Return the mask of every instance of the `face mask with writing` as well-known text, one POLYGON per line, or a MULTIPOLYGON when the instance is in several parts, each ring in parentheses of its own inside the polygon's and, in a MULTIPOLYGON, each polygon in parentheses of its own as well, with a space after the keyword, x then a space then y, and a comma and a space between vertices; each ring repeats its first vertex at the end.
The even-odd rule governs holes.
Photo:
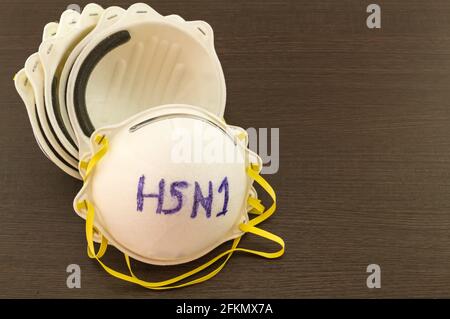
POLYGON ((220 118, 200 108, 187 105, 167 105, 145 111, 120 124, 99 129, 91 137, 91 153, 82 159, 81 170, 85 183, 74 202, 75 211, 86 220, 86 234, 89 256, 97 260, 106 271, 113 276, 152 289, 166 289, 185 286, 205 281, 218 273, 235 251, 246 252, 268 258, 279 258, 284 252, 284 241, 279 237, 256 226, 274 214, 276 207, 276 197, 273 189, 259 174, 262 165, 259 156, 248 149, 246 132, 242 129, 228 125, 220 118), (149 282, 138 278, 132 273, 130 258, 149 264, 160 265, 174 265, 198 259, 228 240, 233 240, 230 248, 205 264, 177 277, 159 282, 149 282), (239 247, 240 238, 247 233, 263 237, 278 244, 280 249, 274 252, 258 251, 239 247), (123 252, 129 269, 129 274, 119 272, 108 266, 101 260, 109 243, 123 252), (269 194, 274 202, 266 209, 257 198, 252 184, 257 184, 269 194), (189 281, 185 279, 196 274, 196 279, 189 281), (95 241, 100 242, 100 246, 96 252, 95 241))

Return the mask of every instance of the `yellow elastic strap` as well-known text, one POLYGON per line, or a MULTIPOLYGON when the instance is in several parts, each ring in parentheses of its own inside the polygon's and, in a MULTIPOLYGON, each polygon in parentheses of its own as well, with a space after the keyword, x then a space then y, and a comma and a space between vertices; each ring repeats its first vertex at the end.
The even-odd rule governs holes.
POLYGON ((240 241, 241 237, 239 237, 233 240, 232 248, 220 254, 206 263, 198 267, 191 271, 185 273, 169 280, 164 281, 155 283, 151 283, 142 281, 135 276, 132 270, 130 259, 128 255, 124 254, 127 266, 129 270, 132 277, 139 282, 134 282, 146 288, 158 290, 171 289, 184 287, 195 284, 203 282, 210 279, 220 272, 226 264, 232 255, 240 241), (226 256, 226 258, 218 267, 209 273, 203 276, 188 282, 172 286, 168 286, 168 285, 182 280, 194 275, 210 266, 215 263, 226 256))
POLYGON ((101 236, 101 242, 100 247, 98 252, 93 254, 92 253, 89 248, 87 250, 88 256, 93 259, 94 257, 100 258, 105 254, 107 249, 108 243, 107 239, 103 236, 101 236))
MULTIPOLYGON (((117 271, 105 265, 95 253, 93 237, 93 231, 95 215, 93 205, 87 202, 85 202, 88 208, 88 211, 86 221, 86 236, 90 253, 99 263, 107 273, 119 279, 137 284, 150 289, 169 289, 187 286, 205 281, 216 275, 225 265, 228 260, 231 256, 230 252, 234 250, 239 250, 239 248, 235 249, 241 238, 238 238, 233 241, 233 245, 231 249, 222 253, 203 265, 202 265, 191 271, 171 279, 159 282, 149 282, 139 279, 133 275, 127 275, 117 271), (168 286, 195 274, 210 266, 220 259, 227 255, 229 255, 226 259, 217 269, 202 277, 183 284, 180 284, 176 286, 168 286)), ((130 270, 132 270, 128 256, 126 256, 127 264, 130 270)))
POLYGON ((242 132, 237 135, 238 140, 239 139, 240 140, 244 140, 247 136, 247 132, 245 131, 242 132))
MULTIPOLYGON (((90 258, 94 258, 94 256, 101 258, 106 252, 108 244, 108 240, 102 235, 101 235, 99 231, 94 227, 94 232, 98 233, 101 237, 101 241, 99 251, 96 253, 91 251, 88 246, 87 252, 90 258)), ((77 204, 78 211, 84 209, 88 210, 88 208, 87 201, 83 201, 78 203, 77 204)))
POLYGON ((264 230, 248 224, 241 224, 240 227, 241 231, 248 233, 252 233, 263 238, 267 239, 276 243, 281 247, 278 251, 272 252, 266 252, 248 249, 238 248, 237 250, 253 254, 258 255, 265 258, 272 259, 280 257, 284 254, 285 248, 285 244, 282 238, 274 234, 264 230))
POLYGON ((89 161, 80 161, 79 164, 80 168, 84 170, 85 172, 88 166, 89 162, 89 161))
POLYGON ((260 200, 256 198, 252 197, 249 197, 247 201, 248 204, 253 208, 249 213, 257 214, 259 215, 263 213, 265 209, 266 208, 262 205, 260 200))
POLYGON ((90 174, 92 170, 101 158, 104 156, 108 149, 108 142, 107 138, 103 135, 97 135, 95 138, 95 142, 102 147, 94 154, 87 164, 87 165, 83 163, 80 164, 80 167, 86 166, 85 171, 85 175, 84 179, 86 180, 90 174))
MULTIPOLYGON (((239 251, 254 254, 266 258, 277 258, 283 255, 285 247, 284 241, 280 237, 256 227, 255 226, 268 218, 275 212, 276 206, 276 196, 273 189, 264 178, 260 177, 258 167, 251 167, 246 170, 249 176, 263 188, 266 190, 273 200, 271 207, 252 220, 245 224, 240 224, 240 230, 244 233, 252 233, 279 244, 281 248, 275 252, 266 252, 242 248, 238 248, 240 237, 235 239, 230 249, 220 254, 204 264, 186 273, 164 281, 156 282, 148 282, 140 279, 135 276, 131 268, 131 264, 129 256, 125 255, 126 263, 131 275, 124 274, 105 265, 100 259, 106 251, 107 242, 102 235, 102 242, 98 253, 95 253, 94 240, 93 241, 94 231, 95 210, 93 205, 87 201, 81 202, 77 205, 79 209, 84 209, 87 211, 86 218, 86 237, 88 245, 88 251, 89 257, 96 259, 105 271, 111 275, 119 279, 137 284, 146 288, 153 289, 169 289, 183 287, 199 283, 207 280, 215 276, 225 265, 233 253, 239 251), (227 257, 216 269, 201 277, 182 284, 172 285, 180 281, 196 274, 212 265, 224 257, 227 257)), ((86 172, 86 178, 98 162, 107 151, 108 145, 106 138, 97 136, 96 141, 103 146, 91 159, 88 164, 86 172)), ((257 211, 264 207, 256 200, 249 198, 249 203, 257 211)))
POLYGON ((258 173, 258 168, 250 167, 247 170, 247 174, 267 192, 273 201, 272 205, 260 215, 250 220, 248 224, 252 226, 255 226, 262 222, 271 216, 275 212, 276 208, 276 196, 275 192, 268 182, 258 173))

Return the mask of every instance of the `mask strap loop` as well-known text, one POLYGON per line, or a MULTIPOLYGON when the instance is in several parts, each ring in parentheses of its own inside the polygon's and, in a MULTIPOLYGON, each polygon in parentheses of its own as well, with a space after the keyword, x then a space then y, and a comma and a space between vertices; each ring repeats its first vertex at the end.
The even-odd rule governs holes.
POLYGON ((83 180, 86 180, 95 166, 99 161, 106 153, 108 149, 108 141, 105 135, 97 135, 94 140, 100 147, 100 149, 96 152, 92 158, 87 161, 80 161, 79 165, 80 169, 84 171, 84 173, 83 180))
MULTIPOLYGON (((94 240, 94 231, 95 209, 93 204, 86 200, 77 204, 78 209, 82 209, 86 210, 86 236, 88 247, 88 253, 89 257, 97 260, 104 270, 112 276, 125 281, 137 284, 146 288, 158 290, 178 288, 187 286, 203 282, 213 277, 221 271, 234 252, 244 252, 260 256, 266 258, 277 258, 283 255, 285 245, 283 239, 276 235, 261 229, 256 226, 271 216, 276 211, 276 196, 274 190, 266 180, 259 175, 259 168, 252 165, 247 170, 247 174, 267 192, 273 200, 272 204, 266 211, 258 199, 249 197, 248 204, 252 206, 254 211, 258 216, 239 226, 240 230, 244 233, 250 233, 265 238, 278 244, 281 248, 275 252, 267 252, 237 247, 240 241, 241 237, 234 239, 231 248, 221 253, 204 264, 186 273, 164 281, 156 282, 149 282, 142 280, 135 276, 132 270, 131 263, 129 256, 125 255, 125 260, 131 275, 124 274, 109 267, 100 260, 106 251, 108 243, 105 237, 101 235, 102 239, 98 253, 95 253, 94 240), (223 258, 225 259, 217 268, 199 278, 180 284, 174 284, 206 269, 218 261, 223 258)), ((107 139, 103 136, 96 136, 96 142, 103 147, 96 152, 87 165, 85 181, 94 167, 107 151, 108 147, 107 139)))
POLYGON ((86 171, 89 161, 82 161, 82 159, 79 163, 80 170, 81 169, 84 171, 86 171))
MULTIPOLYGON (((266 252, 240 248, 239 250, 252 254, 271 259, 280 257, 284 254, 285 244, 282 238, 274 234, 257 227, 256 226, 270 217, 276 210, 276 196, 275 192, 271 186, 259 173, 259 167, 252 164, 251 166, 247 168, 247 174, 269 194, 273 201, 272 205, 266 210, 254 218, 248 221, 248 223, 242 223, 240 226, 241 231, 253 234, 274 242, 278 244, 281 248, 275 252, 266 252)), ((257 207, 260 203, 248 200, 251 205, 256 204, 257 207)), ((255 207, 256 211, 260 206, 257 208, 255 207)))
MULTIPOLYGON (((105 254, 108 246, 108 240, 102 235, 101 235, 99 231, 94 227, 94 233, 98 233, 101 237, 101 241, 99 250, 96 254, 95 252, 95 248, 92 252, 89 248, 89 245, 87 248, 87 253, 89 257, 89 258, 94 259, 95 257, 100 258, 105 254)), ((77 209, 80 210, 84 209, 86 210, 90 209, 87 201, 83 201, 78 203, 77 204, 77 209)))
POLYGON ((105 254, 108 246, 108 242, 106 238, 103 236, 101 236, 101 241, 99 251, 96 253, 92 253, 88 247, 87 252, 89 258, 94 259, 95 257, 100 258, 105 254))
MULTIPOLYGON (((129 282, 134 283, 149 289, 169 289, 178 288, 206 281, 216 275, 225 265, 231 256, 232 252, 240 249, 236 248, 240 240, 240 237, 235 239, 233 242, 232 248, 220 254, 211 260, 189 272, 167 280, 159 282, 148 282, 137 278, 134 274, 128 275, 115 270, 109 267, 100 260, 99 253, 95 254, 95 250, 93 237, 94 231, 94 221, 95 217, 94 206, 87 201, 82 201, 79 206, 83 205, 87 207, 86 226, 86 236, 88 244, 88 249, 95 260, 96 259, 106 272, 119 279, 129 282), (213 271, 199 278, 179 285, 169 286, 193 275, 205 269, 227 255, 227 257, 224 262, 213 271)), ((126 262, 131 271, 131 265, 129 257, 125 255, 126 262)))
POLYGON ((251 210, 248 212, 256 215, 260 215, 264 212, 265 208, 264 205, 262 205, 260 200, 256 198, 252 197, 249 197, 247 202, 251 207, 252 205, 252 210, 251 210))

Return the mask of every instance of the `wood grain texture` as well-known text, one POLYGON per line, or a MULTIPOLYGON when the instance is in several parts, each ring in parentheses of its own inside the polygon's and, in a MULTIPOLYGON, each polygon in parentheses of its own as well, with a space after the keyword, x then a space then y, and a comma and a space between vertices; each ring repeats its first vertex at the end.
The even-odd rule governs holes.
MULTIPOLYGON (((217 52, 222 63, 227 83, 227 121, 243 127, 280 127, 280 171, 267 177, 277 191, 279 198, 278 212, 263 226, 285 238, 287 248, 285 256, 279 260, 269 261, 243 255, 235 255, 220 274, 208 282, 185 289, 161 292, 148 291, 111 278, 94 262, 87 259, 83 223, 72 211, 72 200, 81 184, 62 173, 42 155, 34 140, 24 107, 14 89, 12 76, 38 47, 42 29, 46 22, 57 19, 68 3, 54 0, 32 1, 3 0, 0 4, 0 83, 1 87, 0 112, 0 297, 174 298, 213 297, 227 298, 374 297, 450 297, 450 3, 446 1, 375 1, 382 6, 382 29, 374 31, 365 27, 366 7, 371 1, 240 0, 236 1, 154 1, 148 3, 163 14, 177 13, 189 20, 203 19, 214 27, 217 52), (380 264, 382 271, 382 289, 367 290, 365 268, 370 263, 380 264), (82 289, 66 288, 66 266, 72 263, 80 264, 82 271, 82 289)), ((191 268, 193 264, 164 268, 139 264, 136 270, 145 278, 161 279, 191 268)), ((113 266, 124 267, 123 258, 115 251, 106 258, 113 266)), ((271 248, 265 242, 247 237, 242 244, 246 246, 271 248)), ((132 1, 101 1, 102 6, 115 5, 128 6, 132 1)))

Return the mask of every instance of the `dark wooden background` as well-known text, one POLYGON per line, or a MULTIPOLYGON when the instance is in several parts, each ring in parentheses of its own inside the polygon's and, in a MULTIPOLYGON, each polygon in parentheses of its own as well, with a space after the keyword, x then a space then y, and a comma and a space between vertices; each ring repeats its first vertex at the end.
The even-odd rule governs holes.
MULTIPOLYGON (((42 155, 34 140, 24 107, 14 89, 12 77, 22 66, 28 56, 37 50, 44 23, 57 19, 69 2, 54 0, 32 1, 2 0, 0 4, 0 275, 0 297, 121 297, 146 298, 225 297, 232 298, 255 297, 450 297, 450 3, 445 0, 431 1, 369 1, 365 0, 339 1, 262 0, 216 1, 155 0, 148 3, 163 14, 177 13, 189 20, 203 19, 213 25, 217 50, 223 66, 227 82, 227 121, 245 127, 280 127, 280 171, 266 178, 276 187, 279 198, 278 212, 263 226, 285 238, 287 248, 283 259, 269 261, 245 255, 235 255, 225 269, 211 281, 189 288, 162 292, 149 291, 111 278, 93 261, 87 258, 83 221, 72 211, 72 199, 82 184, 61 172, 42 155), (367 4, 377 2, 382 8, 382 30, 368 30, 365 24, 367 4), (382 270, 382 289, 369 290, 366 286, 366 265, 378 263, 382 270), (66 266, 73 263, 80 264, 82 272, 82 289, 66 288, 66 266)), ((191 268, 193 264, 166 268, 138 264, 138 274, 150 279, 161 279, 191 268)), ((113 249, 107 257, 108 262, 123 269, 123 259, 113 249)), ((245 246, 273 248, 265 242, 246 237, 245 246)), ((101 1, 102 6, 116 5, 129 6, 130 1, 101 1)))

